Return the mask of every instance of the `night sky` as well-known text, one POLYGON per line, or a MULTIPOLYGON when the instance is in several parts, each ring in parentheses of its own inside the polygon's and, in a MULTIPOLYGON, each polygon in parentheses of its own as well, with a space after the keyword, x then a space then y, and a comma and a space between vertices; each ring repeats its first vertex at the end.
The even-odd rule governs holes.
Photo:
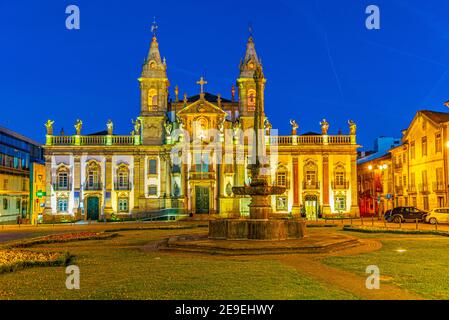
POLYGON ((274 128, 279 128, 281 134, 290 134, 289 118, 297 119, 301 133, 320 130, 318 122, 324 117, 330 122, 330 133, 348 132, 347 119, 354 119, 358 125, 358 142, 370 149, 374 139, 380 135, 400 137, 401 130, 407 127, 416 112, 421 109, 449 111, 443 104, 449 97, 449 0, 387 0, 364 1, 360 0, 256 1, 185 1, 177 3, 170 1, 99 1, 23 1, 1 0, 0 5, 0 124, 44 143, 46 119, 53 119, 56 134, 62 126, 66 134, 74 134, 73 124, 78 117, 84 121, 83 134, 104 130, 106 121, 110 118, 114 121, 115 133, 129 134, 132 129, 131 118, 135 118, 140 111, 138 78, 151 41, 150 27, 155 15, 159 25, 158 39, 162 56, 167 58, 171 95, 177 83, 181 94, 196 95, 199 91, 196 81, 203 75, 208 82, 205 90, 230 99, 230 90, 238 75, 238 64, 244 53, 248 36, 248 25, 252 23, 257 51, 262 60, 267 81, 265 109, 274 128), (379 5, 381 12, 381 30, 366 30, 365 25, 365 8, 371 4, 379 5), (81 12, 81 30, 70 31, 65 28, 66 7, 71 4, 79 5, 81 12))

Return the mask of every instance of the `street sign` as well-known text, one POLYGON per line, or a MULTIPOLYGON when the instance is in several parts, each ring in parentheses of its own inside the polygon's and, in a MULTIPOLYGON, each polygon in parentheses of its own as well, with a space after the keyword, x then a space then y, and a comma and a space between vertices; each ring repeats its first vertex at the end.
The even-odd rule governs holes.
POLYGON ((46 192, 44 192, 40 190, 36 192, 36 196, 39 198, 41 198, 45 196, 46 196, 46 192))

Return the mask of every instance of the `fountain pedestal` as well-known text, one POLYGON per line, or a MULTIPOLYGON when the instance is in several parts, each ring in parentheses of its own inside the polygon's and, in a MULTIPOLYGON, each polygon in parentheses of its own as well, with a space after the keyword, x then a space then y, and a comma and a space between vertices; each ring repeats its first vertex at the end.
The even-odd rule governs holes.
POLYGON ((234 187, 233 192, 237 195, 250 195, 252 200, 249 206, 250 210, 250 219, 224 219, 214 220, 209 222, 209 238, 217 240, 278 240, 301 239, 306 235, 306 230, 305 221, 298 219, 283 219, 275 218, 272 213, 271 202, 271 195, 281 194, 285 192, 285 187, 269 186, 265 180, 258 180, 253 182, 250 186, 240 187, 234 187))

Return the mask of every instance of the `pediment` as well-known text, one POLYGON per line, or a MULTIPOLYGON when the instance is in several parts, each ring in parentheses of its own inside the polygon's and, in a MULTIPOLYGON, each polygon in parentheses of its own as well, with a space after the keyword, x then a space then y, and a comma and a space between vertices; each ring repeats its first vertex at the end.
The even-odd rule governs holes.
POLYGON ((219 108, 218 106, 203 99, 199 99, 201 100, 196 101, 180 110, 177 114, 178 116, 187 115, 201 114, 205 114, 209 115, 214 114, 222 116, 227 116, 226 112, 219 108))

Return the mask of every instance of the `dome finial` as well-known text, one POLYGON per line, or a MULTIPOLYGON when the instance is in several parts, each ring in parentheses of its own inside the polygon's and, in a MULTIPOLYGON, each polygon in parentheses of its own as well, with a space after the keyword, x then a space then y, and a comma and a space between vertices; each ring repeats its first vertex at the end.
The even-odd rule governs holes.
POLYGON ((153 34, 153 38, 156 38, 157 34, 158 25, 156 21, 156 17, 154 17, 153 22, 151 27, 151 31, 153 34))

